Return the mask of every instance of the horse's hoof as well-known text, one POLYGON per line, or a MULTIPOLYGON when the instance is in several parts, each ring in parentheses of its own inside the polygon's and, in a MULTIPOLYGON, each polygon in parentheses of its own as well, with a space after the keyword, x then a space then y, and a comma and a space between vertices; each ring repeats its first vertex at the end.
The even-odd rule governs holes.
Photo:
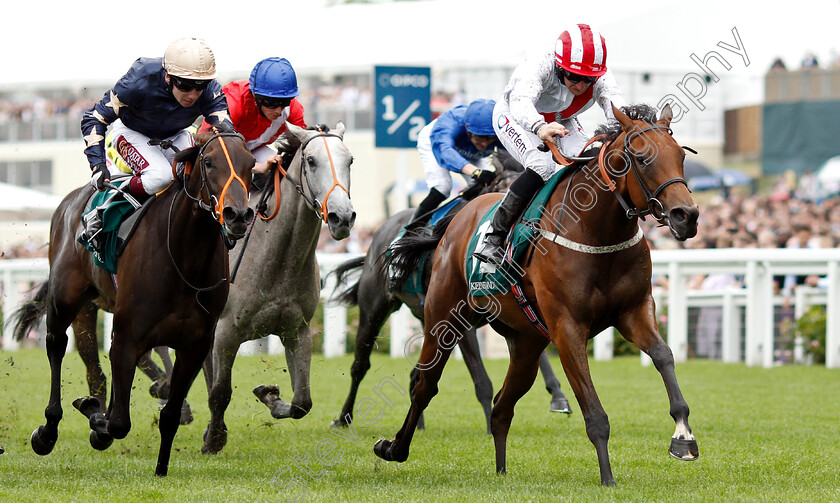
POLYGON ((157 379, 151 383, 149 390, 150 395, 155 398, 160 399, 168 399, 169 391, 169 384, 168 380, 164 379, 157 379))
POLYGON ((89 438, 91 446, 95 449, 100 451, 104 451, 113 444, 114 438, 110 435, 106 433, 100 433, 91 429, 89 438))
POLYGON ((226 428, 219 430, 214 430, 211 434, 211 429, 209 425, 204 432, 203 436, 204 444, 201 450, 202 454, 216 454, 221 451, 226 444, 227 436, 227 432, 226 428))
POLYGON ((93 396, 87 396, 85 397, 80 397, 73 401, 72 405, 87 418, 91 418, 95 414, 100 412, 101 405, 98 398, 93 396))
POLYGON ((572 412, 568 400, 565 398, 558 398, 556 399, 552 399, 550 403, 550 412, 561 413, 570 415, 572 412))
POLYGON ((190 407, 186 400, 182 403, 181 414, 179 421, 180 425, 186 425, 191 424, 194 420, 190 407))
POLYGON ((279 398, 279 387, 276 385, 257 385, 253 390, 254 395, 263 403, 270 406, 271 402, 279 398))
POLYGON ((30 438, 30 444, 34 452, 39 455, 48 455, 53 449, 57 440, 57 437, 50 439, 44 434, 45 426, 40 426, 34 430, 30 438))
POLYGON ((699 449, 695 439, 688 440, 672 438, 669 450, 670 455, 679 460, 686 461, 691 461, 696 460, 699 456, 699 449))
POLYGON ((403 462, 407 459, 408 455, 402 456, 395 456, 394 451, 394 442, 386 439, 379 439, 374 446, 374 453, 379 457, 387 461, 403 462))
POLYGON ((4 446, 0 445, 0 455, 4 454, 5 452, 4 446))
POLYGON ((344 418, 340 417, 335 419, 330 422, 330 427, 337 427, 344 428, 348 427, 348 423, 346 422, 344 418))

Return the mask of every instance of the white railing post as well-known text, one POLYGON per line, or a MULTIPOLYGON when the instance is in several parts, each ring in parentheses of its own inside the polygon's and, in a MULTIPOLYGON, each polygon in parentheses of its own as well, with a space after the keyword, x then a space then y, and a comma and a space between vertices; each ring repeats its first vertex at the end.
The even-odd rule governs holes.
POLYGON ((323 301, 324 331, 323 353, 325 358, 341 357, 346 353, 345 348, 347 332, 346 322, 347 318, 347 308, 339 303, 329 300, 336 285, 335 275, 328 275, 326 280, 324 289, 325 295, 322 295, 323 301))
POLYGON ((597 361, 605 361, 612 360, 614 355, 614 333, 615 331, 613 327, 609 327, 594 337, 593 342, 593 358, 597 361))
POLYGON ((671 349, 676 362, 683 362, 687 360, 688 352, 688 309, 686 292, 687 288, 687 277, 681 273, 679 262, 673 261, 668 264, 668 328, 667 343, 671 349))
MULTIPOLYGON (((405 304, 398 310, 391 314, 390 319, 390 354, 391 358, 406 358, 406 350, 405 346, 412 334, 409 334, 409 320, 412 316, 409 308, 405 304)), ((422 338, 418 340, 422 344, 422 338)))
POLYGON ((833 260, 828 262, 828 291, 826 311, 826 360, 825 364, 827 368, 840 368, 840 320, 837 319, 840 314, 840 267, 837 260, 833 260))
POLYGON ((732 363, 740 361, 739 349, 740 335, 740 321, 737 315, 737 307, 735 304, 735 293, 739 289, 731 288, 727 288, 723 293, 722 333, 721 350, 721 358, 723 362, 732 363))
POLYGON ((3 296, 3 315, 4 325, 3 329, 2 348, 6 351, 17 351, 19 348, 19 344, 14 338, 14 326, 9 322, 15 310, 19 307, 20 303, 19 286, 13 281, 12 270, 7 267, 3 272, 2 278, 3 282, 2 286, 3 296))
POLYGON ((113 313, 107 312, 103 312, 103 350, 105 354, 109 354, 112 342, 113 330, 113 313))

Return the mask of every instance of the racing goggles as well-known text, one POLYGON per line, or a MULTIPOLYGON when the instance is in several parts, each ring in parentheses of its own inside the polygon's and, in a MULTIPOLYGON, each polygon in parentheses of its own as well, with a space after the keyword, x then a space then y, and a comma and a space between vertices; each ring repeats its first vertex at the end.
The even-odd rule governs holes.
POLYGON ((178 77, 170 74, 170 81, 177 89, 183 92, 190 92, 195 90, 202 91, 210 84, 210 80, 195 80, 178 77))
POLYGON ((258 105, 262 106, 269 109, 284 108, 289 106, 292 100, 293 99, 288 97, 282 98, 268 97, 259 95, 255 95, 255 99, 258 105))
POLYGON ((584 82, 588 84, 592 84, 597 81, 598 77, 592 76, 585 76, 572 73, 562 68, 558 68, 558 76, 562 81, 563 77, 573 84, 584 82))

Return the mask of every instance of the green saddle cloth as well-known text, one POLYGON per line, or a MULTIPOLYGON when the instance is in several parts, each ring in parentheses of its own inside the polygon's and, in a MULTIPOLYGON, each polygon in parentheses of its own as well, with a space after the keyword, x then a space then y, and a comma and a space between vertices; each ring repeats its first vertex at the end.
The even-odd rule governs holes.
POLYGON ((484 296, 508 293, 513 285, 519 283, 521 276, 521 268, 518 263, 524 253, 529 247, 534 238, 535 231, 529 222, 538 221, 542 216, 546 205, 552 193, 566 174, 570 172, 569 168, 563 168, 552 176, 542 189, 536 195, 524 213, 523 217, 515 226, 509 238, 506 256, 511 258, 501 267, 484 266, 489 272, 482 272, 482 262, 473 257, 473 253, 479 241, 489 230, 493 216, 501 201, 492 206, 482 219, 468 246, 466 262, 467 280, 471 296, 484 296))
MULTIPOLYGON (((116 274, 117 268, 118 232, 121 224, 133 211, 133 206, 123 198, 112 200, 103 213, 103 226, 98 238, 103 243, 101 251, 94 250, 90 244, 79 238, 78 241, 84 245, 94 256, 96 265, 103 268, 111 273, 116 274)), ((116 189, 110 189, 102 192, 98 192, 93 196, 90 208, 83 213, 86 214, 105 203, 116 189)))

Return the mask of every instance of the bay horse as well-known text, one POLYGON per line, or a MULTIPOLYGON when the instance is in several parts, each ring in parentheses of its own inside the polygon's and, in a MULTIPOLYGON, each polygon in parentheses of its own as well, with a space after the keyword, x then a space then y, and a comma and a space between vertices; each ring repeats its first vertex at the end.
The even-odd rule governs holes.
MULTIPOLYGON (((350 169, 353 158, 344 141, 345 126, 340 122, 331 130, 325 126, 306 129, 287 123, 291 141, 299 144, 284 179, 275 178, 276 189, 265 201, 277 213, 274 220, 256 220, 236 276, 231 286, 229 298, 217 325, 212 353, 204 365, 211 417, 204 433, 203 453, 218 453, 227 442, 227 427, 223 418, 232 396, 231 373, 240 343, 273 334, 278 335, 283 344, 294 396, 289 402, 281 399, 278 385, 258 385, 253 392, 269 409, 274 418, 301 418, 311 410, 310 373, 312 342, 310 322, 318 305, 321 287, 316 251, 322 223, 326 223, 333 239, 340 240, 348 237, 356 217, 350 198, 350 169)), ((255 210, 259 203, 253 198, 251 205, 255 210)))
POLYGON ((241 136, 234 133, 203 133, 195 135, 195 146, 177 153, 175 160, 187 164, 171 185, 149 206, 119 258, 116 277, 94 264, 93 255, 75 239, 81 229, 81 215, 94 189, 88 185, 75 190, 63 199, 52 218, 49 251, 50 270, 44 297, 31 300, 46 303, 47 347, 51 376, 50 399, 45 411, 46 423, 32 433, 30 441, 36 454, 45 455, 52 451, 58 439, 58 426, 63 414, 61 403, 61 365, 67 343, 66 329, 90 302, 114 313, 113 343, 111 349, 112 392, 106 414, 99 413, 100 405, 95 397, 78 398, 73 405, 90 419, 92 447, 104 450, 116 439, 125 438, 130 430, 130 394, 138 359, 156 346, 168 346, 176 351, 168 402, 161 411, 159 425, 161 440, 155 475, 167 475, 173 439, 178 429, 182 403, 212 345, 214 327, 227 299, 228 289, 228 247, 244 236, 254 210, 248 206, 248 189, 255 161, 241 136))
MULTIPOLYGON (((370 366, 370 356, 379 333, 390 315, 405 304, 417 320, 423 321, 423 306, 425 295, 404 289, 390 290, 387 268, 382 268, 378 258, 383 255, 404 226, 410 221, 415 211, 409 208, 390 217, 373 233, 371 244, 365 256, 351 259, 341 264, 333 271, 337 275, 336 289, 343 285, 354 271, 360 271, 358 279, 335 298, 347 306, 359 306, 359 326, 356 334, 354 359, 350 371, 351 381, 349 393, 338 417, 331 422, 331 426, 347 426, 352 419, 358 389, 370 366)), ((489 435, 492 394, 492 384, 482 362, 475 328, 471 327, 458 342, 466 364, 474 383, 476 396, 483 409, 489 435)), ((493 154, 492 162, 498 176, 485 191, 490 192, 503 192, 524 168, 506 152, 501 150, 493 154)), ((549 411, 571 413, 571 409, 546 354, 541 357, 540 366, 547 390, 552 396, 549 411)), ((423 285, 427 287, 431 272, 431 253, 423 270, 423 285)), ((466 205, 467 201, 463 199, 446 214, 450 218, 466 205)), ((422 416, 418 424, 418 429, 425 429, 422 416)), ((416 368, 411 374, 413 384, 417 376, 416 368)))
POLYGON ((494 399, 491 422, 497 473, 506 473, 506 441, 516 402, 530 389, 535 378, 540 354, 549 342, 554 343, 585 420, 587 434, 596 449, 602 485, 615 485, 608 454, 609 421, 592 384, 586 350, 587 340, 611 326, 649 355, 664 381, 676 427, 669 450, 674 458, 691 461, 699 456, 696 440, 688 423, 689 408, 676 381, 673 354, 658 332, 651 288, 651 263, 649 247, 637 221, 648 214, 667 227, 678 241, 696 236, 699 211, 686 186, 683 173, 684 149, 671 137, 672 110, 666 105, 657 121, 653 107, 638 105, 613 110, 620 127, 598 129, 605 137, 599 157, 561 180, 551 194, 540 220, 529 222, 535 237, 527 243, 534 253, 521 267, 520 293, 514 284, 508 293, 472 297, 466 280, 469 244, 485 214, 500 199, 500 195, 483 195, 466 206, 445 229, 437 229, 432 237, 420 238, 393 253, 389 259, 392 266, 410 268, 412 259, 425 249, 436 248, 425 309, 425 338, 418 362, 419 378, 411 393, 411 405, 404 423, 394 440, 379 439, 374 446, 375 455, 389 461, 405 462, 418 419, 435 394, 443 368, 456 341, 466 327, 487 321, 507 339, 511 359, 504 384, 494 399), (528 317, 514 295, 522 293, 532 309, 528 317))

